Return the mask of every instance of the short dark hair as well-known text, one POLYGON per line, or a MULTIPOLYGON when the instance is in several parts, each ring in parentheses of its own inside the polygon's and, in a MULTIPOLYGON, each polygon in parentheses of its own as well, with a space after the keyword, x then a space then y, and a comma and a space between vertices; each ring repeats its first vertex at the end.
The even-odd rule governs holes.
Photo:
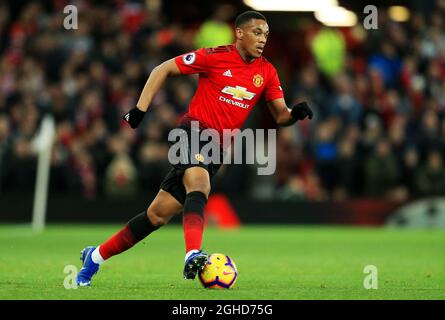
POLYGON ((264 15, 256 11, 246 11, 236 17, 235 26, 237 28, 248 22, 252 19, 257 19, 267 21, 264 15))

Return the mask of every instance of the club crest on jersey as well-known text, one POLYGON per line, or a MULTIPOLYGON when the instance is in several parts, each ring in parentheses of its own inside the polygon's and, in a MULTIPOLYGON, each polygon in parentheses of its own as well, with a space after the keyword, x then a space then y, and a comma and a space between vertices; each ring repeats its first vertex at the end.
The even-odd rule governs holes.
POLYGON ((250 92, 244 87, 238 86, 234 87, 230 86, 226 86, 222 91, 222 92, 227 94, 232 95, 233 98, 237 100, 241 100, 242 101, 243 99, 250 100, 255 96, 255 93, 250 92))
POLYGON ((195 60, 196 59, 196 55, 193 51, 192 53, 185 54, 182 58, 184 63, 188 65, 192 64, 195 60))
POLYGON ((264 81, 263 77, 259 74, 255 74, 253 78, 253 82, 256 87, 261 87, 261 85, 262 85, 264 81))

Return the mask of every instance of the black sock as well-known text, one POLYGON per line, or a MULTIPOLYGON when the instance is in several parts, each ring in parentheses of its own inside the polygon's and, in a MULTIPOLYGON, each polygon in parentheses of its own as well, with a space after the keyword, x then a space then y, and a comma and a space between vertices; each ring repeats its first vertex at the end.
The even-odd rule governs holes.
POLYGON ((194 191, 187 194, 186 199, 184 204, 183 219, 184 238, 185 238, 186 253, 192 250, 200 250, 201 248, 202 239, 204 223, 204 208, 207 202, 207 198, 204 193, 198 191, 194 191))
POLYGON ((148 217, 146 212, 144 211, 136 216, 130 220, 127 224, 133 235, 135 239, 135 240, 139 241, 143 239, 156 230, 160 228, 159 227, 158 225, 157 227, 153 225, 148 217))
POLYGON ((184 214, 191 213, 189 212, 198 213, 202 218, 203 216, 204 208, 207 202, 207 198, 205 194, 199 191, 192 191, 186 195, 186 201, 185 199, 183 210, 184 214))

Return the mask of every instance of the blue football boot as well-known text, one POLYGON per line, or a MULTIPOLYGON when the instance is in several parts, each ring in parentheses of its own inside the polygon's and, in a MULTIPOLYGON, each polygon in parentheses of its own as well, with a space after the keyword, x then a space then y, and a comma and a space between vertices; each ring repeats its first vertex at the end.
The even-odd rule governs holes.
POLYGON ((185 262, 184 271, 183 270, 184 279, 195 279, 196 275, 203 269, 208 260, 208 254, 203 252, 200 249, 200 251, 192 253, 187 259, 185 262))
POLYGON ((92 254, 96 247, 94 247, 90 246, 83 249, 81 252, 82 269, 80 271, 77 275, 76 280, 78 286, 90 286, 91 278, 92 280, 93 275, 97 273, 99 268, 99 264, 94 263, 91 258, 92 254))

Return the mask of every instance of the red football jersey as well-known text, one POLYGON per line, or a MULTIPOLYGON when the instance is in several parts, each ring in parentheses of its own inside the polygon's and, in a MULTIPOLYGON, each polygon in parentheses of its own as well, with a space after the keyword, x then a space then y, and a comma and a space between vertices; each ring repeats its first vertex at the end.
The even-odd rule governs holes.
POLYGON ((204 127, 216 129, 220 134, 225 129, 241 128, 248 115, 263 93, 267 102, 284 97, 276 69, 265 58, 261 57, 250 63, 244 61, 234 45, 227 45, 214 48, 204 48, 176 57, 175 61, 182 74, 199 74, 198 88, 189 106, 188 116, 199 121, 204 127))

